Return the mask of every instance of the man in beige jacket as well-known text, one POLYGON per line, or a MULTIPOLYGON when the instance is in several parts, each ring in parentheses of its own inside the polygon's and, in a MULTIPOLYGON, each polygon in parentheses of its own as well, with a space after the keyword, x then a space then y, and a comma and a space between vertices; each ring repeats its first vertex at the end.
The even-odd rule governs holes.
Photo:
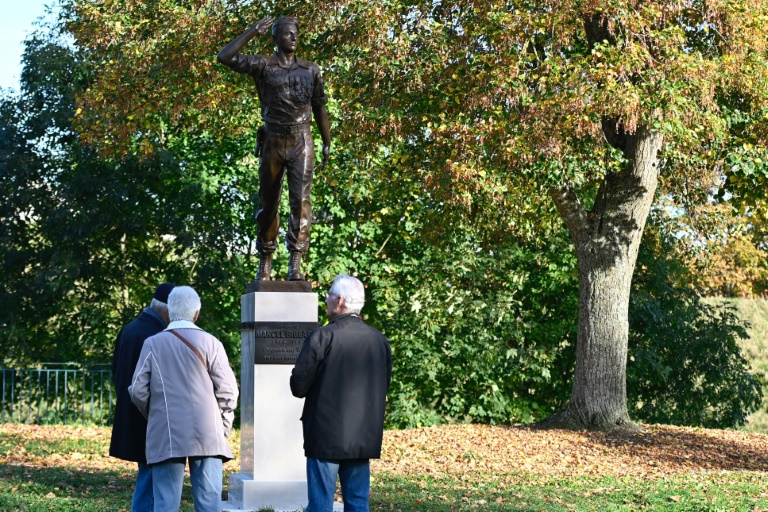
POLYGON ((146 459, 152 470, 155 511, 170 512, 179 511, 185 466, 188 457, 196 512, 218 512, 220 507, 222 484, 222 462, 234 457, 226 439, 231 431, 238 394, 236 380, 221 342, 195 325, 201 306, 198 294, 191 287, 181 286, 173 289, 168 298, 168 309, 171 322, 164 331, 149 338, 144 343, 129 391, 132 401, 148 420, 146 443, 146 459))

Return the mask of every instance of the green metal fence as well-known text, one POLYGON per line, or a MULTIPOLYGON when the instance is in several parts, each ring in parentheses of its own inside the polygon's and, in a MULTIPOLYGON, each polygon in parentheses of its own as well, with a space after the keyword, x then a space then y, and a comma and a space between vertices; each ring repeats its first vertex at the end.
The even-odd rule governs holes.
POLYGON ((0 369, 0 382, 2 394, 0 398, 0 423, 53 424, 88 424, 109 425, 112 421, 115 396, 111 369, 105 368, 109 365, 100 365, 92 368, 28 368, 20 369, 4 368, 0 369))

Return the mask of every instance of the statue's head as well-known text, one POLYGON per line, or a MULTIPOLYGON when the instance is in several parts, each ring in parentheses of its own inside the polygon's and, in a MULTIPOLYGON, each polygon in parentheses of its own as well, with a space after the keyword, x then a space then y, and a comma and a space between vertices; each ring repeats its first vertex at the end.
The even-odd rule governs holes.
POLYGON ((279 37, 283 27, 289 25, 293 25, 298 34, 300 26, 297 18, 293 17, 281 17, 273 23, 272 28, 272 34, 273 38, 279 37))

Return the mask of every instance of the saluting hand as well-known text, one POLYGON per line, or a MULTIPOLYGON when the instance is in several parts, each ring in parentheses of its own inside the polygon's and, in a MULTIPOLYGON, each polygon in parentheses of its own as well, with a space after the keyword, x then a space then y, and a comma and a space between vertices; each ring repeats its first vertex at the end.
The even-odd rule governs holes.
POLYGON ((252 28, 256 33, 257 35, 262 36, 267 33, 267 32, 275 21, 274 17, 267 17, 263 18, 254 24, 252 28))

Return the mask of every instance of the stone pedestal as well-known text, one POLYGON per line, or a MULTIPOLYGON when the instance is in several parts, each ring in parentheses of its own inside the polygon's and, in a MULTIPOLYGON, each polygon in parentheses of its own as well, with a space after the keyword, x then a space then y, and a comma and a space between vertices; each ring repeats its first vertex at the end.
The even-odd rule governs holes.
POLYGON ((294 359, 288 363, 289 358, 280 344, 291 345, 282 338, 269 347, 270 337, 291 336, 295 339, 318 322, 318 296, 307 282, 263 282, 250 284, 242 297, 241 332, 241 469, 240 474, 230 475, 228 495, 229 501, 224 505, 224 510, 257 510, 270 507, 275 510, 302 510, 307 504, 306 465, 303 450, 303 440, 301 416, 304 401, 291 396, 289 380, 297 352, 295 345, 287 349, 294 359))

